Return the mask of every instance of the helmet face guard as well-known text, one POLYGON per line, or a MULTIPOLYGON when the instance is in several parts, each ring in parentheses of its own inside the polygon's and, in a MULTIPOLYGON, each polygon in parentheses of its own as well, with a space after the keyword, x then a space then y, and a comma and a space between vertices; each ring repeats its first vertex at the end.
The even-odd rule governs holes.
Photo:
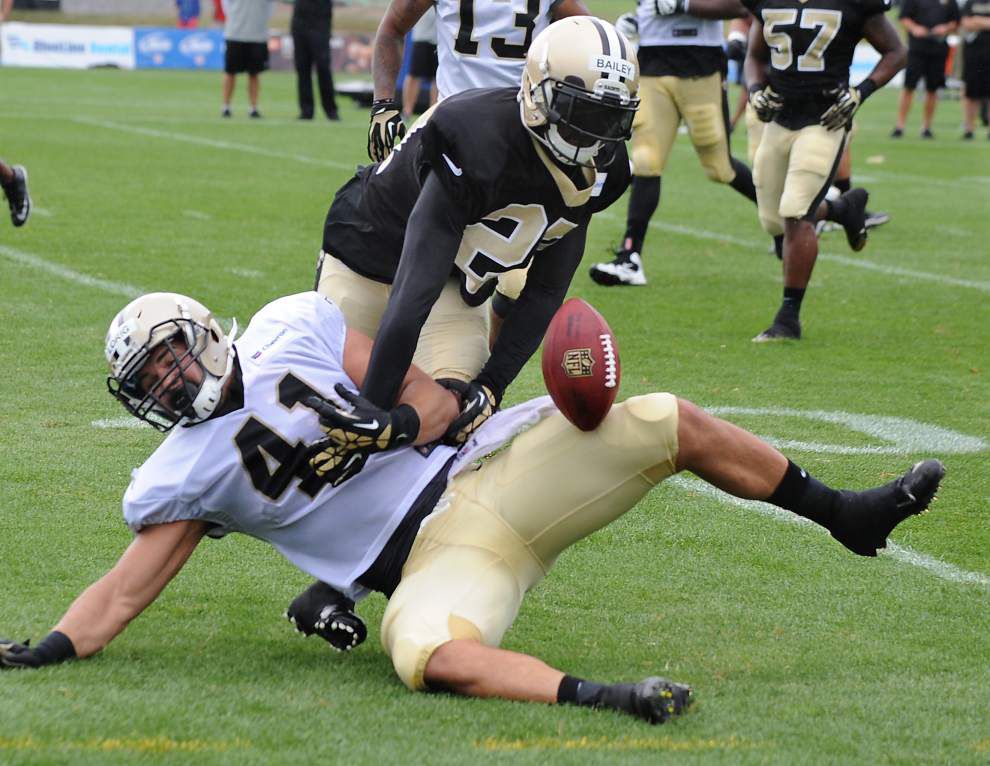
POLYGON ((628 98, 623 102, 619 97, 612 95, 600 95, 573 84, 548 78, 538 84, 547 110, 548 136, 549 144, 560 159, 573 164, 593 164, 594 157, 603 146, 612 145, 628 140, 631 136, 632 123, 639 105, 639 98, 628 98))
POLYGON ((145 345, 138 349, 117 376, 111 374, 107 379, 108 390, 134 416, 165 433, 182 422, 195 422, 199 419, 194 404, 210 377, 198 360, 208 344, 209 329, 189 319, 176 318, 165 321, 153 326, 150 331, 150 337, 167 336, 153 346, 145 345), (141 373, 153 352, 164 346, 171 360, 167 369, 146 387, 142 385, 141 373), (185 373, 195 365, 199 371, 199 382, 193 382, 185 373), (173 385, 175 380, 180 381, 178 386, 173 385), (165 385, 167 380, 169 384, 167 391, 165 385))

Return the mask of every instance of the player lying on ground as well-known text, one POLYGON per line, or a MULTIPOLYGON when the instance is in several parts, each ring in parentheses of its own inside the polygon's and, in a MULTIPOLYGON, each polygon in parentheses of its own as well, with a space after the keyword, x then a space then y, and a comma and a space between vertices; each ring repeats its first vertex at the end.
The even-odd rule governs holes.
POLYGON ((136 537, 111 571, 82 593, 38 646, 0 641, 0 666, 34 667, 99 652, 155 599, 203 539, 238 531, 269 542, 295 565, 354 598, 375 589, 389 597, 381 628, 382 643, 402 681, 413 690, 445 689, 471 696, 567 703, 618 710, 659 723, 689 703, 689 687, 654 677, 638 683, 600 684, 568 676, 535 658, 497 648, 528 590, 541 580, 564 549, 622 515, 664 478, 684 469, 739 497, 764 500, 816 521, 853 552, 872 557, 898 522, 927 508, 945 471, 938 460, 923 461, 890 484, 863 492, 837 491, 821 484, 757 437, 667 393, 635 397, 613 407, 599 429, 579 432, 543 397, 496 414, 460 450, 431 442, 458 411, 452 394, 413 368, 402 383, 400 405, 386 412, 356 397, 353 413, 324 399, 338 386, 356 390, 367 369, 370 340, 346 328, 338 307, 313 291, 279 299, 261 310, 234 344, 200 303, 175 294, 150 294, 130 303, 113 321, 106 340, 110 390, 132 414, 171 433, 133 477, 123 499, 124 518, 136 537), (324 459, 349 434, 363 446, 342 451, 362 456, 363 470, 324 459), (328 425, 328 437, 313 406, 328 425))

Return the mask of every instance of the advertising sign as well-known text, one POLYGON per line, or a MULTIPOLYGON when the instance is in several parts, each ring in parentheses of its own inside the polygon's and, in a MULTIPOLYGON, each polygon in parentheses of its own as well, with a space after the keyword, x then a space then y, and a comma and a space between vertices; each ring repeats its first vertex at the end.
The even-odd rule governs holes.
POLYGON ((224 42, 222 30, 218 29, 194 30, 163 28, 139 28, 134 29, 135 38, 136 64, 138 68, 203 69, 219 70, 223 68, 224 60, 224 42))
POLYGON ((132 29, 121 27, 92 27, 84 26, 7 22, 0 27, 0 64, 7 66, 17 66, 63 68, 84 68, 108 66, 130 69, 135 68, 134 34, 132 29))

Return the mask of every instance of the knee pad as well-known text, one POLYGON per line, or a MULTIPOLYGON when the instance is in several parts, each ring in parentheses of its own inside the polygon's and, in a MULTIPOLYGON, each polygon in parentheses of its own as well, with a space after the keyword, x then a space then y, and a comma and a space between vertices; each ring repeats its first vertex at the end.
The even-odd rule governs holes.
POLYGON ((760 209, 759 214, 760 223, 763 229, 772 236, 782 235, 784 233, 783 226, 783 220, 779 214, 766 212, 760 209))
POLYGON ((632 145, 631 159, 633 167, 633 171, 636 176, 646 176, 653 177, 662 175, 664 160, 657 149, 656 142, 646 141, 637 141, 634 134, 632 145))
POLYGON ((736 174, 730 162, 727 146, 716 145, 699 151, 699 156, 704 172, 709 180, 723 184, 727 184, 733 181, 736 174))

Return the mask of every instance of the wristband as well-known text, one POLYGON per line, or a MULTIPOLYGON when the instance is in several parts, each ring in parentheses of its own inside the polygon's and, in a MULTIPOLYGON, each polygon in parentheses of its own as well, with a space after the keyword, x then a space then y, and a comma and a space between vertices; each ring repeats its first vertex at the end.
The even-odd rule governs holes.
POLYGON ((32 650, 40 665, 52 664, 75 658, 76 652, 71 640, 65 634, 58 631, 52 631, 41 640, 32 650))
POLYGON ((399 105, 394 96, 392 97, 382 98, 373 100, 371 107, 373 110, 381 107, 386 107, 395 109, 399 109, 399 105))
POLYGON ((507 296, 496 290, 492 297, 492 310, 499 318, 504 320, 510 312, 515 302, 515 300, 507 296))
POLYGON ((860 98, 861 102, 865 100, 878 89, 877 84, 871 79, 868 77, 859 83, 856 87, 860 94, 860 98))
POLYGON ((417 412, 410 404, 401 404, 392 410, 391 415, 392 434, 400 434, 402 438, 395 438, 394 446, 400 446, 413 443, 419 434, 421 422, 417 412))

